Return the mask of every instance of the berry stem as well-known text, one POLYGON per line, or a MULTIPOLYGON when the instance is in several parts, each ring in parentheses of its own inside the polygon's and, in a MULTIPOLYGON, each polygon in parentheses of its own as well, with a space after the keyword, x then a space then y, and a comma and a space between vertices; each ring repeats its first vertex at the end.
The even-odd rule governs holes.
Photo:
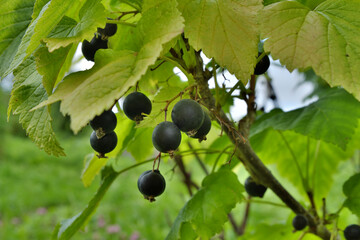
POLYGON ((155 159, 153 161, 153 169, 151 170, 155 171, 155 166, 157 159, 158 161, 158 165, 156 170, 159 170, 160 160, 161 156, 161 152, 159 152, 159 153, 155 159))
POLYGON ((256 63, 256 64, 260 62, 262 58, 266 56, 268 54, 265 52, 266 51, 262 52, 260 56, 257 58, 256 63))

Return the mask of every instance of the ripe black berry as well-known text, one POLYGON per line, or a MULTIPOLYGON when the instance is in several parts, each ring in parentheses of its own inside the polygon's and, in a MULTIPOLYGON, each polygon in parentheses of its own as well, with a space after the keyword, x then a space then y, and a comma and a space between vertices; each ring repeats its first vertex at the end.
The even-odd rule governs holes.
POLYGON ((294 229, 299 230, 303 230, 308 224, 307 218, 305 216, 301 215, 296 215, 293 219, 292 224, 294 228, 294 229))
POLYGON ((139 178, 137 183, 139 191, 143 194, 145 199, 149 200, 150 202, 155 201, 155 197, 159 196, 160 195, 164 192, 166 185, 165 179, 164 178, 160 173, 158 170, 148 170, 141 174, 139 178))
POLYGON ((147 96, 142 93, 138 92, 133 92, 126 97, 123 104, 123 110, 127 117, 130 119, 138 122, 142 120, 145 115, 146 114, 150 114, 152 107, 151 101, 147 98, 147 96))
MULTIPOLYGON (((110 37, 114 35, 117 31, 117 24, 111 23, 106 23, 104 30, 103 28, 98 28, 97 31, 99 33, 102 35, 107 36, 105 37, 110 37)), ((108 18, 106 19, 111 20, 112 20, 114 19, 108 18)))
POLYGON ((245 184, 244 186, 246 191, 250 196, 254 197, 258 197, 262 198, 264 195, 267 189, 264 185, 258 184, 250 177, 248 177, 245 182, 245 184))
POLYGON ((102 134, 103 135, 112 131, 115 129, 117 123, 117 119, 115 113, 114 113, 110 110, 106 111, 104 111, 101 115, 97 116, 92 120, 90 121, 90 125, 93 129, 94 130, 100 131, 102 134))
POLYGON ((344 236, 346 240, 360 240, 360 226, 355 224, 354 224, 347 226, 344 231, 344 236))
POLYGON ((197 130, 200 128, 204 120, 204 112, 200 105, 195 101, 190 99, 183 99, 178 102, 175 105, 172 111, 171 116, 172 120, 178 127, 181 131, 185 132, 190 136, 195 135, 197 130))
MULTIPOLYGON (((255 69, 254 70, 254 74, 256 75, 260 75, 265 73, 268 69, 270 65, 270 61, 268 56, 266 54, 256 65, 255 69)), ((260 53, 257 55, 259 56, 262 54, 260 53)))
POLYGON ((117 31, 117 24, 110 23, 106 23, 106 25, 104 29, 104 35, 110 37, 114 35, 115 35, 115 34, 117 31))
POLYGON ((171 153, 177 149, 180 144, 181 140, 181 133, 178 127, 172 122, 165 121, 160 123, 154 128, 154 130, 152 136, 152 141, 154 146, 158 151, 166 153, 168 152, 171 153))
POLYGON ((97 50, 102 49, 107 49, 108 47, 107 42, 108 44, 108 40, 105 40, 101 39, 101 35, 97 36, 94 36, 90 43, 86 40, 83 41, 82 46, 82 52, 85 58, 90 61, 94 61, 94 57, 97 50))
POLYGON ((200 139, 199 140, 199 141, 206 140, 206 136, 209 132, 211 128, 211 120, 208 114, 204 111, 204 120, 200 128, 199 128, 194 136, 191 137, 196 138, 200 139))
POLYGON ((105 154, 110 152, 115 149, 115 148, 117 144, 117 136, 115 132, 113 131, 106 134, 103 137, 99 138, 96 135, 96 133, 97 132, 93 131, 90 137, 90 143, 92 147, 96 152, 100 153, 100 156, 103 157, 104 155, 105 154))

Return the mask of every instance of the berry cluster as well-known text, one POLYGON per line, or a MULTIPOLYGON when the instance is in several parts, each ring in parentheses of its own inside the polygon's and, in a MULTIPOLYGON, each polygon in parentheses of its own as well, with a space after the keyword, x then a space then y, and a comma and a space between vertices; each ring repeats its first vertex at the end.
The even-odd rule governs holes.
MULTIPOLYGON (((155 148, 162 153, 169 153, 171 156, 181 143, 181 130, 193 138, 197 138, 200 140, 205 140, 207 134, 210 130, 211 126, 211 120, 208 115, 196 101, 189 99, 183 99, 176 103, 171 114, 172 122, 166 121, 160 123, 154 128, 152 136, 152 141, 155 148)), ((151 202, 155 201, 155 198, 163 193, 166 185, 165 180, 158 169, 154 169, 143 172, 138 180, 138 190, 145 196, 143 197, 151 202)), ((123 111, 128 118, 139 123, 146 115, 150 114, 152 107, 151 101, 143 94, 139 92, 133 92, 126 97, 123 104, 123 111)))
POLYGON ((211 120, 208 115, 196 101, 189 99, 183 99, 176 103, 171 113, 172 122, 164 121, 157 125, 153 131, 152 140, 154 146, 158 151, 172 155, 175 150, 177 149, 181 142, 181 131, 184 132, 191 137, 196 138, 200 140, 205 140, 207 134, 211 128, 211 120))
POLYGON ((90 42, 86 40, 85 39, 82 43, 82 52, 85 58, 89 61, 94 61, 94 57, 97 50, 102 49, 107 49, 108 47, 108 37, 112 36, 116 33, 117 29, 117 24, 113 24, 107 23, 104 29, 100 28, 97 29, 97 33, 94 34, 94 36, 90 42))
POLYGON ((90 137, 90 143, 92 147, 95 151, 99 153, 98 157, 100 158, 105 157, 105 154, 110 152, 116 147, 117 143, 117 136, 114 130, 117 124, 117 119, 115 114, 110 110, 105 111, 100 115, 95 117, 94 119, 90 121, 90 125, 94 130, 90 137))

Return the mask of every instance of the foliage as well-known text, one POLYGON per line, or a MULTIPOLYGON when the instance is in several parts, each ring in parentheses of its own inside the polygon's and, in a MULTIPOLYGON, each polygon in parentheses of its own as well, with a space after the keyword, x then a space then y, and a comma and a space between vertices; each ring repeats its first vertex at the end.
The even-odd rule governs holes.
MULTIPOLYGON (((0 28, 0 76, 14 79, 6 115, 16 115, 29 138, 41 149, 55 157, 64 156, 66 152, 60 143, 66 142, 56 130, 54 107, 59 101, 61 114, 71 116, 70 129, 80 137, 89 121, 106 110, 116 107, 118 122, 115 132, 118 137, 118 146, 104 158, 100 158, 86 150, 80 155, 85 158, 81 179, 84 186, 94 190, 94 180, 100 176, 100 184, 95 194, 79 214, 75 211, 57 224, 52 235, 52 239, 69 239, 91 222, 96 210, 112 184, 117 185, 116 179, 147 166, 147 170, 160 164, 169 168, 165 178, 169 182, 173 173, 181 175, 185 188, 176 192, 182 198, 161 196, 158 200, 177 204, 168 217, 172 226, 170 230, 166 227, 166 221, 151 221, 150 217, 159 216, 152 212, 146 222, 161 225, 161 237, 169 239, 209 239, 216 235, 255 239, 272 236, 277 239, 298 239, 301 233, 291 234, 290 219, 296 214, 304 214, 310 225, 300 238, 309 239, 336 239, 344 225, 355 218, 349 212, 359 216, 358 176, 359 166, 360 73, 358 67, 360 63, 360 24, 358 16, 360 5, 358 0, 276 1, 245 0, 183 1, 178 0, 96 1, 47 0, 1 1, 2 10, 0 28), (306 106, 287 112, 277 108, 267 113, 256 111, 256 80, 262 78, 254 75, 254 68, 261 58, 269 54, 290 70, 307 71, 311 69, 322 82, 311 95, 318 99, 306 106), (212 129, 205 142, 200 143, 184 134, 178 151, 173 154, 160 154, 155 157, 151 137, 153 129, 160 122, 169 120, 172 107, 182 98, 190 98, 198 101, 212 118, 212 129), (70 70, 79 43, 95 36, 108 39, 97 32, 108 23, 118 24, 117 34, 109 39, 108 48, 96 51, 94 67, 84 71, 70 70), (152 112, 139 124, 126 118, 118 102, 132 90, 144 92, 152 101, 152 112), (242 182, 249 173, 256 182, 270 188, 264 199, 244 198, 242 182), (260 203, 286 208, 286 214, 278 215, 270 212, 272 222, 262 222, 266 217, 254 209, 255 217, 249 215, 250 206, 260 203), (235 97, 247 104, 247 115, 237 122, 232 119, 232 108, 236 106, 235 97), (237 83, 229 88, 225 80, 221 83, 220 76, 226 73, 232 74, 237 83), (342 203, 334 199, 339 187, 333 183, 340 180, 344 183, 342 203), (236 224, 240 220, 233 215, 239 205, 246 210, 241 224, 236 224), (352 177, 346 172, 351 164, 355 170, 352 177), (175 66, 185 77, 181 78, 174 73, 175 66), (124 159, 136 159, 132 164, 123 164, 124 159), (210 89, 207 82, 214 81, 215 88, 210 89), (204 65, 204 55, 211 61, 204 65), (263 44, 263 52, 259 53, 258 46, 263 44), (191 197, 183 197, 185 189, 191 197)), ((119 207, 122 225, 135 220, 128 213, 137 206, 133 203, 119 207)), ((134 196, 136 189, 126 186, 122 196, 134 196)), ((166 207, 156 202, 147 211, 166 207)), ((271 86, 271 76, 265 74, 267 85, 271 86)), ((137 218, 147 218, 144 210, 137 218)), ((155 232, 138 226, 149 234, 155 232)), ((133 174, 128 180, 137 179, 133 174)), ((276 102, 276 94, 270 98, 276 102)))

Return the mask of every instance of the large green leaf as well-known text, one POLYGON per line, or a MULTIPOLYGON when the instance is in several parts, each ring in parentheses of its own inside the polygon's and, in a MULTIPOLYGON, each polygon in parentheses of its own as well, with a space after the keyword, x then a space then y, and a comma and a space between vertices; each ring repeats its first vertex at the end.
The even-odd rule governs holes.
POLYGON ((50 52, 61 47, 65 47, 72 43, 77 43, 85 39, 90 40, 93 36, 96 31, 97 31, 97 27, 104 27, 106 20, 106 13, 103 5, 99 1, 95 0, 87 0, 79 12, 79 22, 73 21, 70 24, 70 21, 61 21, 55 30, 63 32, 64 31, 69 32, 66 35, 62 34, 62 37, 57 37, 45 38, 44 41, 49 49, 50 52))
POLYGON ((312 67, 314 71, 332 86, 336 86, 340 85, 360 99, 360 69, 356 66, 360 66, 360 21, 358 14, 360 11, 360 2, 357 0, 344 1, 340 0, 327 0, 320 4, 313 10, 298 2, 294 1, 285 1, 269 5, 264 9, 261 20, 262 24, 262 38, 268 38, 264 46, 266 51, 270 51, 273 58, 278 59, 291 71, 296 68, 303 68, 312 67))
POLYGON ((69 69, 74 52, 75 48, 72 49, 71 45, 67 47, 59 49, 49 54, 47 47, 42 47, 35 53, 37 69, 38 73, 43 76, 43 85, 49 95, 51 95, 53 91, 55 84, 59 82, 64 76, 67 70, 69 69))
POLYGON ((360 117, 360 102, 353 97, 353 96, 342 89, 330 89, 322 93, 319 100, 305 107, 288 112, 283 112, 280 110, 274 110, 267 114, 262 115, 255 123, 252 127, 252 134, 254 135, 266 128, 271 127, 277 130, 292 130, 302 134, 340 146, 342 149, 346 149, 347 144, 353 136, 360 117))
POLYGON ((258 52, 257 48, 259 40, 259 30, 257 16, 262 8, 262 0, 241 0, 237 1, 229 0, 206 0, 202 1, 182 0, 179 3, 179 8, 185 19, 185 34, 192 46, 197 50, 202 49, 206 56, 210 58, 214 57, 217 63, 226 68, 244 82, 247 82, 253 72, 258 52))
POLYGON ((5 71, 9 66, 17 51, 19 45, 27 27, 30 23, 32 18, 33 8, 35 0, 15 0, 11 1, 5 0, 1 0, 0 3, 1 8, 0 19, 1 19, 0 24, 0 78, 2 77, 5 71))
POLYGON ((65 14, 68 9, 72 4, 73 0, 52 0, 45 4, 42 9, 36 17, 30 24, 26 30, 25 34, 22 39, 17 52, 9 68, 6 72, 6 74, 9 74, 23 62, 23 60, 30 56, 36 49, 40 45, 40 41, 48 35, 51 31, 60 21, 65 14))
POLYGON ((255 135, 251 136, 250 140, 252 147, 265 164, 275 164, 281 175, 290 180, 303 196, 306 196, 299 173, 294 160, 294 155, 298 163, 303 176, 308 180, 309 186, 314 193, 315 200, 320 204, 322 197, 326 197, 333 183, 333 175, 336 173, 338 164, 342 161, 346 160, 353 155, 355 149, 357 149, 359 144, 358 127, 353 138, 349 143, 346 152, 335 145, 318 140, 290 131, 283 131, 275 130, 271 128, 267 128, 255 135))
POLYGON ((62 99, 61 108, 62 113, 71 115, 71 127, 76 134, 90 120, 96 115, 101 113, 104 109, 108 109, 113 105, 115 100, 120 98, 124 93, 140 79, 150 65, 154 64, 162 49, 162 45, 166 43, 181 33, 183 25, 181 16, 176 7, 176 2, 173 0, 159 1, 157 5, 146 10, 143 15, 137 26, 142 44, 138 52, 126 51, 98 50, 95 56, 95 64, 93 68, 87 71, 74 73, 65 78, 62 84, 60 84, 58 89, 46 102, 42 103, 39 107, 62 99))
POLYGON ((347 198, 344 204, 347 208, 348 208, 355 214, 359 217, 360 217, 360 174, 355 174, 346 181, 343 186, 343 191, 347 198))
POLYGON ((34 57, 30 57, 14 71, 14 80, 15 80, 10 100, 8 114, 12 110, 14 114, 19 114, 19 122, 21 123, 27 134, 36 144, 39 148, 50 154, 57 156, 64 156, 65 154, 55 137, 55 134, 52 129, 51 124, 52 119, 51 119, 49 107, 29 112, 37 103, 46 99, 47 95, 46 91, 42 85, 42 76, 36 72, 36 66, 34 57))
POLYGON ((230 170, 226 168, 224 168, 219 170, 219 171, 208 176, 203 180, 202 187, 186 204, 182 209, 176 219, 169 234, 166 239, 172 240, 181 239, 186 239, 184 235, 193 237, 195 232, 201 239, 209 239, 215 234, 221 231, 223 225, 227 220, 227 215, 235 205, 243 199, 242 193, 243 191, 243 187, 239 182, 236 175, 230 170))

